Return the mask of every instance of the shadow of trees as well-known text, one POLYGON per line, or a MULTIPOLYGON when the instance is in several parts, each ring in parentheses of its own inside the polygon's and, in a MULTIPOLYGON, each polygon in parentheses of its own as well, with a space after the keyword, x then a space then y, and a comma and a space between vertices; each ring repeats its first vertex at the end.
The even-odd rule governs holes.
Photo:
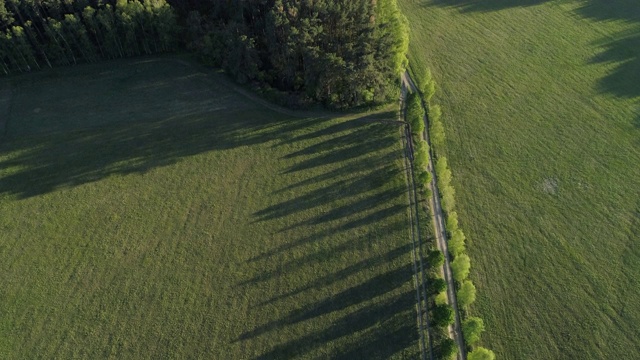
POLYGON ((439 6, 456 7, 462 12, 492 11, 496 11, 508 8, 534 6, 551 0, 471 0, 473 1, 465 0, 432 0, 431 4, 439 6))
POLYGON ((182 158, 207 151, 225 149, 267 142, 278 138, 283 134, 322 120, 273 121, 262 112, 255 111, 251 122, 242 120, 246 115, 245 111, 233 121, 234 113, 218 116, 210 113, 131 124, 118 124, 63 133, 56 133, 43 136, 13 139, 0 145, 0 169, 6 174, 0 178, 0 193, 8 193, 24 198, 46 193, 59 188, 75 186, 94 181, 116 174, 143 173, 153 168, 172 164, 182 158))
POLYGON ((269 334, 287 332, 289 328, 304 323, 313 330, 304 332, 297 338, 280 343, 254 358, 267 359, 306 357, 321 353, 328 358, 355 358, 384 359, 394 356, 413 358, 418 357, 417 332, 415 322, 415 294, 411 285, 413 270, 410 260, 411 246, 409 242, 398 244, 384 244, 385 251, 371 253, 363 251, 380 239, 406 230, 406 189, 400 164, 402 153, 398 148, 397 125, 358 120, 319 126, 314 130, 288 139, 285 143, 314 140, 303 148, 294 150, 282 158, 292 164, 284 168, 280 175, 301 179, 274 192, 283 199, 254 213, 255 223, 278 221, 283 224, 279 231, 285 234, 307 234, 302 236, 297 235, 249 260, 266 270, 236 285, 242 288, 263 282, 282 283, 285 276, 295 276, 300 269, 316 266, 326 269, 304 283, 300 283, 260 302, 258 308, 278 307, 302 299, 297 309, 289 311, 278 318, 256 326, 240 335, 236 341, 247 341, 269 334), (370 254, 356 261, 329 265, 329 260, 356 253, 370 254), (310 301, 309 292, 340 288, 330 296, 310 301), (337 317, 328 326, 321 317, 337 317), (289 220, 302 213, 307 214, 300 220, 289 220), (347 239, 338 238, 339 234, 349 234, 347 239))
MULTIPOLYGON (((636 1, 628 0, 590 0, 584 2, 577 12, 583 17, 599 21, 607 21, 620 20, 629 24, 629 28, 625 31, 615 34, 613 38, 604 38, 597 46, 604 50, 593 59, 594 62, 612 62, 618 64, 614 71, 601 80, 599 84, 601 91, 611 93, 617 96, 628 98, 640 97, 640 49, 640 7, 636 1)), ((640 113, 637 121, 640 120, 640 113)))
MULTIPOLYGON (((593 45, 600 49, 599 53, 590 60, 594 63, 617 63, 615 70, 598 81, 598 88, 602 92, 625 98, 640 98, 640 44, 640 7, 636 0, 569 0, 576 1, 579 5, 575 13, 584 18, 596 21, 622 21, 628 24, 629 28, 610 37, 605 37, 593 45)), ((496 11, 508 8, 538 5, 553 0, 433 0, 429 3, 436 6, 455 7, 462 12, 479 12, 496 11)), ((636 117, 633 124, 640 129, 640 103, 636 110, 636 117)))
MULTIPOLYGON (((33 116, 31 101, 24 101, 30 108, 17 114, 31 117, 0 139, 0 193, 23 199, 100 180, 113 175, 139 174, 178 162, 187 157, 206 152, 268 143, 273 147, 284 146, 294 149, 280 160, 288 164, 279 175, 296 179, 275 193, 282 200, 253 214, 255 223, 274 221, 283 224, 280 233, 295 234, 287 242, 249 260, 266 269, 273 256, 305 247, 303 256, 283 259, 278 266, 291 273, 310 264, 323 264, 327 259, 344 254, 362 253, 371 246, 371 241, 406 231, 406 186, 402 180, 397 125, 376 122, 396 115, 354 116, 353 120, 336 122, 328 118, 294 118, 276 113, 250 101, 226 95, 223 77, 218 79, 223 85, 215 85, 217 75, 209 75, 206 83, 198 71, 182 70, 159 77, 144 69, 130 72, 135 77, 143 77, 147 71, 150 80, 130 81, 124 76, 108 72, 121 95, 113 95, 116 103, 122 102, 118 112, 89 114, 81 105, 85 98, 81 91, 72 90, 79 102, 52 94, 47 99, 56 103, 48 118, 40 112, 33 116), (308 247, 319 243, 331 244, 308 252, 308 247), (129 104, 126 99, 128 91, 138 91, 129 104), (189 94, 170 93, 177 85, 189 94), (337 234, 348 234, 348 241, 335 240, 337 234), (289 231, 302 226, 305 231, 289 231), (171 105, 178 97, 179 107, 171 105), (224 100, 214 98, 222 93, 224 100), (301 220, 289 222, 289 217, 301 220), (296 216, 303 212, 309 216, 296 216)), ((334 287, 336 282, 355 277, 365 280, 340 285, 336 293, 242 334, 238 341, 246 340, 302 322, 340 312, 340 319, 297 339, 274 345, 258 358, 279 358, 308 354, 313 351, 333 352, 332 358, 358 357, 385 358, 398 353, 414 358, 418 349, 415 322, 415 301, 411 285, 410 248, 408 244, 383 244, 384 249, 355 262, 348 262, 292 289, 284 290, 260 305, 276 304, 313 289, 334 287), (349 343, 326 348, 326 342, 347 338, 349 343), (371 276, 358 276, 372 269, 376 269, 371 276)), ((242 282, 239 287, 272 280, 279 274, 265 270, 260 275, 242 282)), ((99 102, 102 111, 108 111, 109 102, 99 102)), ((101 89, 100 81, 93 82, 96 94, 101 89)), ((47 81, 59 84, 55 76, 47 81)))
POLYGON ((185 157, 208 151, 227 149, 287 139, 299 130, 328 120, 328 118, 309 118, 299 119, 276 113, 233 93, 233 88, 221 74, 202 73, 198 67, 161 60, 125 61, 115 65, 95 64, 37 74, 29 74, 2 80, 3 117, 10 117, 8 134, 0 138, 0 194, 11 194, 21 199, 95 181, 117 174, 144 173, 154 168, 172 164, 185 157), (10 91, 7 81, 17 83, 10 91))

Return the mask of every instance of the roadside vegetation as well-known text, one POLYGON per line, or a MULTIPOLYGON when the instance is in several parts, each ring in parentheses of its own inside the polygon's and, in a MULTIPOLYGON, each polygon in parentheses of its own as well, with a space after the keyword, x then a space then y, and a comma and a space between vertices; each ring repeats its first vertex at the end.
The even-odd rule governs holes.
MULTIPOLYGON (((419 172, 427 172, 429 176, 419 175, 418 177, 429 181, 422 185, 428 189, 433 179, 427 168, 430 154, 426 134, 434 147, 436 183, 441 200, 441 205, 446 217, 447 246, 449 254, 444 254, 436 248, 432 248, 428 257, 432 278, 429 284, 431 291, 430 305, 432 309, 431 318, 436 327, 433 333, 435 356, 440 359, 453 359, 461 349, 450 338, 448 326, 454 324, 454 311, 459 311, 464 340, 466 347, 463 353, 471 358, 487 356, 491 359, 496 356, 492 351, 481 347, 473 348, 484 329, 482 319, 476 317, 466 320, 467 309, 476 300, 476 287, 468 278, 471 266, 471 260, 465 252, 464 234, 459 227, 458 215, 455 209, 455 191, 451 184, 452 173, 448 166, 446 157, 438 155, 443 148, 445 136, 441 118, 442 112, 439 106, 430 102, 436 91, 436 84, 428 68, 419 80, 416 91, 408 96, 406 113, 408 122, 411 126, 417 148, 423 152, 417 151, 415 164, 419 172), (458 309, 452 309, 447 299, 447 283, 442 277, 444 257, 450 255, 454 258, 450 264, 455 285, 455 296, 458 309), (429 125, 429 132, 425 133, 425 120, 429 125), (424 157, 425 161, 418 160, 424 157)), ((432 212, 441 210, 431 209, 432 212)))
POLYGON ((0 305, 0 358, 31 358, 34 354, 46 358, 324 358, 415 359, 419 352, 407 217, 407 202, 399 127, 373 120, 395 118, 395 110, 337 116, 292 117, 244 96, 224 76, 203 68, 183 57, 144 58, 65 67, 0 79, 0 118, 7 119, 6 135, 0 138, 0 305))
MULTIPOLYGON (((432 100, 442 105, 440 127, 432 123, 430 135, 439 158, 448 160, 439 164, 441 174, 449 167, 454 175, 444 184, 455 188, 455 206, 450 206, 448 225, 451 254, 469 254, 471 267, 469 277, 477 291, 476 301, 466 307, 465 337, 476 349, 468 359, 492 358, 482 347, 491 348, 500 359, 626 358, 640 353, 636 339, 640 336, 640 306, 631 300, 640 296, 640 255, 632 245, 640 234, 640 127, 640 82, 635 81, 640 73, 640 9, 635 1, 534 1, 525 6, 516 2, 495 1, 403 0, 399 2, 411 25, 410 64, 418 79, 428 77, 428 67, 439 85, 432 100), (464 231, 450 233, 455 224, 464 231), (473 334, 481 331, 479 341, 473 334)), ((465 278, 466 259, 456 265, 460 279, 465 278)))

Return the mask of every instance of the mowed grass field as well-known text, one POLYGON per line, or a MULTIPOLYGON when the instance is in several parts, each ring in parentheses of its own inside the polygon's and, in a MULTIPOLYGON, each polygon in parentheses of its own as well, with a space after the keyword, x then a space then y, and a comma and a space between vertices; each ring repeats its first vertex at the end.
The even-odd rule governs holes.
POLYGON ((0 358, 121 359, 199 358, 216 359, 334 358, 417 358, 418 347, 405 181, 399 127, 371 121, 377 118, 395 118, 395 111, 337 116, 295 117, 276 112, 243 95, 221 75, 174 57, 110 62, 48 71, 0 79, 0 114, 6 126, 0 152, 0 358))
POLYGON ((447 138, 446 153, 453 171, 461 226, 465 229, 472 263, 471 277, 478 287, 478 300, 469 312, 485 319, 487 330, 481 343, 504 359, 640 359, 640 149, 640 3, 632 0, 601 1, 401 0, 402 9, 411 22, 411 65, 418 74, 430 66, 440 89, 434 100, 443 106, 447 138))

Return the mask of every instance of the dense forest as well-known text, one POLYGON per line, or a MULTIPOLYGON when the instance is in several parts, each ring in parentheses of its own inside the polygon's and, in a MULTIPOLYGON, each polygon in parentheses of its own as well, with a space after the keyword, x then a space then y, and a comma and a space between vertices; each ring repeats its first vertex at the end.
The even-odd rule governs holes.
POLYGON ((291 106, 319 102, 336 108, 386 102, 394 96, 399 73, 406 63, 406 52, 408 44, 406 23, 394 0, 7 0, 0 0, 0 65, 5 74, 35 70, 40 68, 171 51, 183 47, 197 53, 203 62, 224 69, 239 82, 256 84, 265 92, 286 100, 291 106))

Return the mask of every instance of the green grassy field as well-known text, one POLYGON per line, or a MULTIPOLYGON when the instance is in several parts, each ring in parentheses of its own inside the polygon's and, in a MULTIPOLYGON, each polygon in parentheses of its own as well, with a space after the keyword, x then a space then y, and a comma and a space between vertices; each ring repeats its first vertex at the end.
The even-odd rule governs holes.
POLYGON ((418 351, 415 306, 407 212, 407 201, 399 127, 369 121, 376 118, 395 118, 395 111, 330 117, 295 118, 271 110, 242 95, 222 75, 170 58, 116 61, 0 79, 0 116, 8 122, 0 142, 0 358, 193 358, 226 359, 291 358, 415 358, 418 351))
POLYGON ((461 225, 467 234, 472 265, 471 277, 477 285, 479 297, 471 312, 484 318, 488 328, 481 345, 494 349, 500 359, 636 359, 640 357, 640 252, 640 37, 640 6, 636 0, 605 1, 401 0, 401 5, 411 24, 410 65, 420 74, 429 65, 440 88, 434 100, 442 104, 448 140, 446 150, 454 176, 461 225))

